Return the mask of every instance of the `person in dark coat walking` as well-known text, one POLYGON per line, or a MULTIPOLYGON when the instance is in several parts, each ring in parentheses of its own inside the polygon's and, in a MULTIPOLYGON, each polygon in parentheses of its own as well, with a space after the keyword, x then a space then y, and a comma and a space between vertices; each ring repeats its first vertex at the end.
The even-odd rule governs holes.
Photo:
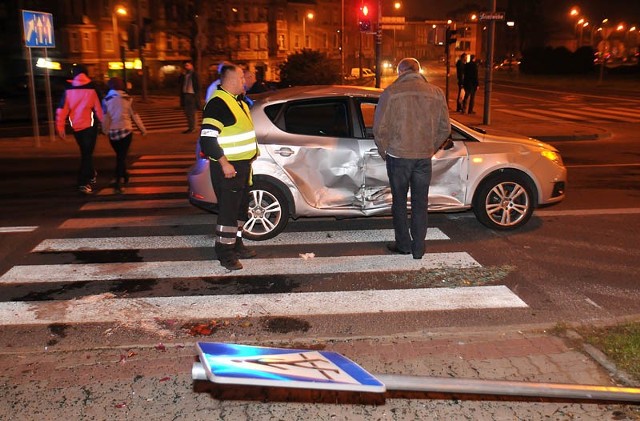
POLYGON ((465 92, 462 111, 464 114, 465 110, 469 114, 474 114, 473 108, 474 108, 475 95, 479 86, 478 75, 478 68, 475 59, 475 55, 471 55, 469 62, 465 64, 463 85, 465 92))
POLYGON ((192 61, 184 61, 184 68, 185 72, 179 77, 180 95, 180 105, 184 110, 188 125, 188 129, 182 133, 193 133, 196 125, 196 112, 200 107, 200 85, 198 76, 194 69, 192 61))
POLYGON ((456 101, 456 112, 463 112, 463 91, 464 73, 464 69, 466 62, 466 57, 467 57, 466 53, 462 53, 459 58, 456 62, 456 74, 458 87, 458 91, 456 101))

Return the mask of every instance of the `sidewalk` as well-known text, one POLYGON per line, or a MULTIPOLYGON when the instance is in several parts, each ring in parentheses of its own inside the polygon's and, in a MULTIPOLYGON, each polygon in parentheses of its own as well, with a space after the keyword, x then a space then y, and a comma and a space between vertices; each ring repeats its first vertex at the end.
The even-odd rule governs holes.
POLYGON ((255 345, 336 351, 350 358, 373 374, 395 374, 462 379, 502 380, 549 383, 614 386, 611 376, 582 351, 578 341, 557 336, 543 330, 520 331, 516 326, 499 330, 420 332, 395 337, 361 338, 309 339, 310 335, 295 339, 282 340, 263 334, 229 338, 227 332, 201 338, 175 338, 170 342, 125 346, 95 346, 91 349, 65 350, 65 338, 59 338, 57 345, 39 350, 1 347, 0 360, 0 390, 4 404, 0 406, 0 418, 7 420, 32 419, 44 414, 66 419, 249 420, 456 420, 464 419, 483 420, 602 420, 606 419, 629 420, 638 419, 637 407, 620 404, 573 403, 533 398, 462 396, 432 392, 426 393, 389 391, 385 394, 373 394, 239 386, 217 386, 207 382, 192 380, 190 370, 196 354, 195 340, 233 342, 255 345))

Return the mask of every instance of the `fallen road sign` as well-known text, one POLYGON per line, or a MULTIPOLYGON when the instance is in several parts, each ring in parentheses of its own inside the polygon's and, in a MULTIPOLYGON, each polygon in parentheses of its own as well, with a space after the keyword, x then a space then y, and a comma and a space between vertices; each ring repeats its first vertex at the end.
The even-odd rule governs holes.
POLYGON ((197 342, 197 347, 200 358, 200 365, 194 365, 192 372, 193 378, 206 379, 215 383, 302 388, 381 393, 385 391, 384 385, 360 366, 340 354, 333 352, 251 346, 234 344, 197 342))
POLYGON ((338 353, 323 351, 263 347, 222 343, 197 342, 200 360, 192 365, 192 378, 196 380, 208 380, 214 383, 257 386, 265 386, 383 393, 388 390, 398 391, 451 393, 457 395, 484 395, 522 398, 529 397, 606 402, 640 403, 640 388, 591 385, 472 379, 400 375, 371 374, 352 361, 338 353))

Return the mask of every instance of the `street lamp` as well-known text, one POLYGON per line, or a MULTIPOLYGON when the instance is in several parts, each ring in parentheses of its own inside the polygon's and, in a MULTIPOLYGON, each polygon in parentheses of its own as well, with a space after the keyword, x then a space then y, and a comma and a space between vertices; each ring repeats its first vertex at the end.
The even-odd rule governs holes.
POLYGON ((128 13, 126 8, 121 5, 115 5, 112 14, 113 36, 113 41, 115 53, 117 57, 118 51, 120 51, 122 66, 122 76, 124 84, 126 90, 126 76, 125 51, 123 46, 121 45, 118 24, 118 15, 123 16, 127 16, 128 13))
POLYGON ((306 30, 306 23, 307 19, 311 20, 314 18, 314 14, 311 12, 307 12, 303 18, 303 48, 311 47, 309 43, 311 42, 307 43, 306 30))

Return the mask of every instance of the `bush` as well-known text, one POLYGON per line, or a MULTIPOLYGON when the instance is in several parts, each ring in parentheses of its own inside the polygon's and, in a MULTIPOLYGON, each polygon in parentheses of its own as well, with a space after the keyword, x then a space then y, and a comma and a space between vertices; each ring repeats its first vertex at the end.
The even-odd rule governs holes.
POLYGON ((302 51, 289 55, 286 61, 280 65, 280 72, 281 86, 325 85, 338 83, 340 80, 340 69, 338 64, 330 60, 326 54, 320 52, 307 49, 303 49, 302 51))

